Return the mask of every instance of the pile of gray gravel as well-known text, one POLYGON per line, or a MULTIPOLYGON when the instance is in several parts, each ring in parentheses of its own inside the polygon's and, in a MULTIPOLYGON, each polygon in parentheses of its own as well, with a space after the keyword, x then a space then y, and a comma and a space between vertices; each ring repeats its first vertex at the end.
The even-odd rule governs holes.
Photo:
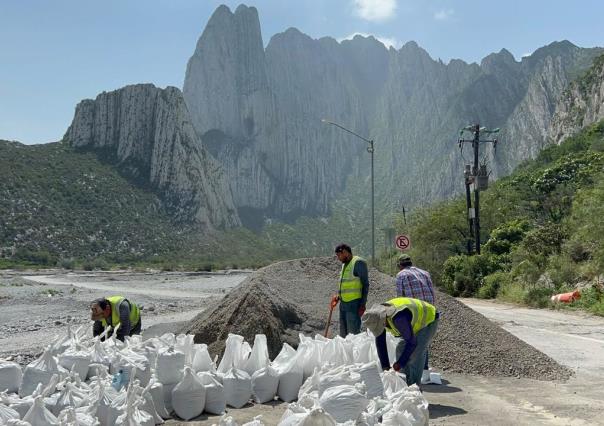
MULTIPOLYGON (((208 344, 212 353, 221 355, 228 333, 241 334, 251 343, 256 333, 266 333, 271 357, 276 355, 285 341, 296 346, 298 332, 310 335, 324 332, 328 315, 330 297, 337 289, 340 265, 333 257, 300 259, 279 262, 260 269, 231 291, 215 308, 206 310, 191 321, 182 331, 196 335, 195 342, 208 344)), ((541 352, 517 338, 475 311, 450 296, 437 291, 436 305, 441 314, 439 327, 431 348, 431 365, 441 371, 492 376, 522 377, 543 380, 565 380, 573 373, 541 352)), ((370 269, 370 284, 368 307, 375 303, 380 303, 396 296, 393 278, 374 269, 370 269)), ((336 308, 331 322, 330 335, 338 334, 338 313, 336 308)))

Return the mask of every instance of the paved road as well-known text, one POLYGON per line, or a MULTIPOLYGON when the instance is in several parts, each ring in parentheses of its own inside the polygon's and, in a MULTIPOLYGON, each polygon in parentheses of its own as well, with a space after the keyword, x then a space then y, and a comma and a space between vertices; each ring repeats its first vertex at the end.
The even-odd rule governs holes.
POLYGON ((519 338, 545 353, 560 363, 574 369, 580 379, 585 375, 604 379, 604 318, 585 314, 558 310, 532 309, 475 299, 460 299, 465 304, 488 318, 519 338))

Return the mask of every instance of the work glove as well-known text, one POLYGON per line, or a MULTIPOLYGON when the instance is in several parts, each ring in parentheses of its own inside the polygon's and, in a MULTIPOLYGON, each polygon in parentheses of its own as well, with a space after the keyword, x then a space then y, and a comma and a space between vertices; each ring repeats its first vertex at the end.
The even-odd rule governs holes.
POLYGON ((363 317, 361 316, 365 313, 366 307, 363 305, 358 308, 358 313, 359 317, 363 317))
POLYGON ((395 362, 392 367, 396 372, 400 371, 401 367, 399 363, 397 362, 395 362))
POLYGON ((332 309, 336 307, 339 301, 339 296, 335 294, 333 294, 330 302, 330 306, 332 309))

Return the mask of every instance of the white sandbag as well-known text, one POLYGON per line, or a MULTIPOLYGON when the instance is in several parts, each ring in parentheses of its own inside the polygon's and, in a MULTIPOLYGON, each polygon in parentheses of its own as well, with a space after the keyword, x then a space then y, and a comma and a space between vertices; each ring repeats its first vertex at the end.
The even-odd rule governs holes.
POLYGON ((1 425, 5 424, 8 420, 13 419, 20 419, 20 415, 17 411, 2 403, 0 403, 0 425, 1 425))
POLYGON ((279 383, 277 393, 280 399, 286 402, 290 402, 296 399, 303 382, 303 368, 297 361, 296 351, 291 346, 286 343, 284 343, 280 352, 274 361, 272 365, 279 374, 279 383))
POLYGON ((25 416, 24 416, 23 420, 29 422, 33 426, 52 426, 59 425, 59 421, 44 405, 42 397, 36 397, 32 406, 25 416))
POLYGON ((56 361, 49 350, 47 348, 41 357, 27 365, 24 372, 21 385, 19 389, 19 395, 22 397, 31 395, 39 384, 46 386, 52 378, 53 374, 59 374, 60 371, 56 361))
POLYGON ((5 393, 0 393, 0 402, 6 406, 14 410, 19 414, 19 418, 23 418, 33 405, 33 398, 30 396, 22 398, 15 394, 8 395, 5 393))
POLYGON ((140 409, 139 406, 144 402, 140 399, 135 396, 130 396, 125 413, 118 417, 115 424, 117 426, 155 426, 154 418, 148 413, 140 409))
POLYGON ((365 394, 365 387, 362 383, 354 386, 347 385, 337 386, 327 389, 319 399, 320 405, 338 422, 344 422, 350 420, 356 420, 359 416, 366 408, 369 402, 365 394))
POLYGON ((352 346, 346 342, 341 336, 337 336, 328 341, 322 351, 321 359, 324 364, 329 363, 337 366, 349 364, 353 363, 352 346))
POLYGON ((140 409, 148 413, 153 417, 155 425, 163 424, 164 420, 157 411, 154 404, 153 399, 149 391, 147 391, 142 394, 143 399, 144 397, 144 402, 140 409))
POLYGON ((117 392, 109 386, 106 386, 104 382, 99 379, 96 383, 97 388, 93 391, 92 396, 93 401, 96 405, 96 416, 102 426, 109 425, 115 420, 115 417, 112 421, 112 411, 111 406, 113 401, 117 395, 117 392))
POLYGON ((178 383, 174 383, 172 384, 163 384, 163 391, 164 405, 167 412, 171 414, 173 410, 172 403, 172 391, 174 388, 178 383))
POLYGON ((428 410, 429 404, 417 385, 413 385, 403 389, 398 393, 390 396, 392 400, 393 409, 397 411, 410 413, 409 414, 413 417, 415 425, 427 425, 429 418, 429 412, 428 410))
POLYGON ((69 371, 75 371, 79 376, 81 380, 86 380, 88 374, 88 370, 91 358, 90 354, 86 352, 77 346, 74 346, 69 348, 64 352, 58 356, 59 365, 69 371))
POLYGON ((185 365, 192 366, 193 359, 194 353, 193 354, 194 339, 194 335, 189 335, 181 334, 176 337, 176 342, 174 346, 174 349, 181 352, 185 355, 185 365))
POLYGON ((243 370, 247 372, 251 376, 257 371, 268 366, 270 362, 269 356, 266 336, 263 334, 256 334, 255 337, 253 347, 248 359, 244 363, 243 370))
POLYGON ((267 366, 255 371, 252 376, 252 395, 256 403, 265 403, 273 400, 277 392, 279 383, 279 373, 272 366, 267 366))
POLYGON ((18 364, 14 362, 4 361, 0 360, 0 392, 5 391, 11 393, 17 393, 22 381, 22 372, 21 368, 18 364))
POLYGON ((81 411, 77 411, 74 407, 69 407, 62 411, 58 417, 59 423, 63 426, 95 426, 99 425, 99 421, 94 418, 86 413, 81 411))
POLYGON ((394 394, 396 394, 407 387, 405 375, 403 373, 399 373, 393 370, 388 370, 381 373, 381 376, 384 388, 384 395, 389 398, 394 394))
MULTIPOLYGON (((234 334, 229 334, 225 343, 225 350, 222 358, 218 366, 217 371, 219 373, 225 374, 232 368, 240 369, 244 359, 244 338, 242 336, 234 334), (241 365, 237 368, 237 364, 241 365)), ((247 359, 248 352, 245 356, 247 359)))
POLYGON ((316 408, 310 411, 301 413, 294 413, 281 420, 278 426, 336 426, 337 424, 336 420, 322 408, 316 408))
POLYGON ((164 400, 163 385, 159 382, 152 379, 152 383, 148 386, 149 394, 151 395, 156 411, 162 419, 168 419, 171 417, 169 413, 166 408, 164 400))
POLYGON ((185 357, 184 353, 177 351, 172 347, 161 349, 158 354, 155 368, 157 377, 160 382, 165 385, 178 383, 182 378, 185 362, 185 357))
POLYGON ((82 399, 77 397, 73 391, 73 386, 68 382, 60 393, 56 401, 56 404, 52 407, 51 411, 55 416, 59 417, 60 413, 66 408, 76 408, 81 405, 82 399))
POLYGON ((197 374, 206 391, 206 398, 204 411, 211 414, 220 415, 224 414, 226 407, 226 394, 223 386, 210 372, 201 372, 197 374))
POLYGON ((259 416, 255 416, 253 420, 249 422, 242 424, 242 426, 265 426, 265 425, 262 421, 262 415, 257 415, 259 416))
POLYGON ((417 426, 412 415, 408 412, 402 412, 394 409, 385 413, 382 418, 381 426, 417 426))
POLYGON ((359 373, 351 370, 351 366, 345 365, 332 369, 322 369, 319 377, 318 388, 318 395, 321 396, 324 392, 326 390, 333 387, 346 385, 353 386, 361 381, 361 377, 359 373))
POLYGON ((192 368, 196 373, 201 372, 213 372, 217 370, 209 354, 206 344, 195 344, 193 348, 193 359, 192 368))
POLYGON ((303 367, 304 380, 311 376, 316 368, 320 368, 322 364, 321 359, 321 355, 322 349, 325 344, 324 342, 316 341, 300 334, 300 344, 297 349, 298 357, 298 361, 303 367))
POLYGON ((185 367, 183 379, 176 385, 172 391, 172 405, 175 413, 181 418, 185 420, 189 420, 198 416, 203 412, 205 403, 206 393, 204 386, 194 373, 190 367, 185 367))
POLYGON ((30 426, 32 425, 28 422, 22 420, 16 419, 9 419, 6 423, 5 422, 6 426, 30 426))
POLYGON ((112 369, 115 371, 121 371, 126 372, 126 376, 129 381, 137 379, 139 380, 141 386, 147 386, 150 380, 152 372, 148 359, 143 355, 139 354, 127 349, 125 349, 117 353, 112 364, 112 369))
POLYGON ((252 382, 251 378, 245 371, 233 368, 231 368, 223 377, 223 383, 227 404, 235 408, 240 408, 247 404, 251 397, 252 391, 251 386, 252 382))
POLYGON ((75 333, 72 330, 70 325, 68 325, 66 334, 65 334, 60 338, 55 341, 48 349, 53 356, 57 356, 61 354, 75 343, 77 342, 75 333))
POLYGON ((384 386, 380 374, 380 370, 375 362, 368 362, 370 363, 363 364, 358 367, 354 370, 359 373, 361 377, 361 381, 365 384, 367 391, 367 398, 382 397, 384 394, 384 386))

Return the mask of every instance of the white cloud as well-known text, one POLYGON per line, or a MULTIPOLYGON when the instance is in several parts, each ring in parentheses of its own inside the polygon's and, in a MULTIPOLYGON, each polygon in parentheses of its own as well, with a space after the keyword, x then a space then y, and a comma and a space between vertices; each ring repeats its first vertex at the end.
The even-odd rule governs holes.
POLYGON ((402 46, 402 42, 396 38, 377 36, 372 34, 356 32, 342 38, 340 38, 336 41, 341 42, 344 40, 351 40, 358 35, 366 38, 367 37, 372 36, 380 42, 385 45, 386 49, 392 47, 396 49, 400 48, 402 46))
POLYGON ((397 7, 397 0, 353 0, 354 2, 355 13, 363 19, 370 21, 383 21, 393 17, 397 7))
POLYGON ((448 20, 452 18, 454 14, 454 10, 450 9, 441 9, 434 14, 434 18, 435 20, 444 21, 448 20))

